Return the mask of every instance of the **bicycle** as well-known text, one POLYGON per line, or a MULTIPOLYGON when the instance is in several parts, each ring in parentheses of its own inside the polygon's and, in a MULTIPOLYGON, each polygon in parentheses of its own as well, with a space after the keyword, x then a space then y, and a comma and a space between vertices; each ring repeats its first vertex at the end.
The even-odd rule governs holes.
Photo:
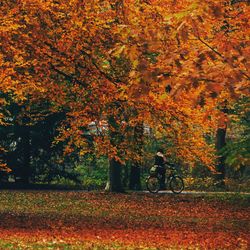
MULTIPOLYGON (((184 189, 184 182, 182 178, 178 175, 177 174, 176 169, 168 165, 167 166, 166 171, 167 173, 167 169, 171 171, 170 172, 169 174, 166 173, 165 184, 165 186, 169 185, 170 190, 174 193, 176 194, 180 194, 184 189)), ((160 189, 161 185, 160 184, 161 173, 160 175, 158 168, 159 170, 160 166, 154 165, 150 170, 150 175, 147 177, 146 182, 146 186, 149 192, 152 193, 158 193, 160 189)))

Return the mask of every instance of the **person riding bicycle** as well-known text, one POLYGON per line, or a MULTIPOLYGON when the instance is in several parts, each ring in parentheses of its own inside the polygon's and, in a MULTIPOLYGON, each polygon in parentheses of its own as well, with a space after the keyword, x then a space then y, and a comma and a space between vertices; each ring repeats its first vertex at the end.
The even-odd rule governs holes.
POLYGON ((155 161, 154 165, 156 165, 158 170, 158 172, 161 176, 160 181, 160 189, 164 189, 166 188, 165 185, 165 176, 166 172, 165 163, 167 162, 162 149, 158 149, 156 154, 155 157, 155 161))
POLYGON ((150 174, 147 178, 146 180, 146 184, 147 190, 151 193, 158 193, 159 190, 164 190, 167 188, 165 187, 170 188, 170 189, 173 193, 178 194, 182 192, 184 188, 184 182, 181 176, 178 175, 176 169, 176 165, 166 160, 166 157, 165 157, 162 149, 158 149, 156 154, 155 157, 155 164, 150 169, 150 174), (166 174, 166 170, 168 170, 167 172, 166 174))

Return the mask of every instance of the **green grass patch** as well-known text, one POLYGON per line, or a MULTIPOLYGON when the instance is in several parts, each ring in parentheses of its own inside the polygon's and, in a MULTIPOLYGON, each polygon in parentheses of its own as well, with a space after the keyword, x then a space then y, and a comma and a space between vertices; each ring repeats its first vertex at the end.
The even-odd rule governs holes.
POLYGON ((192 249, 216 248, 223 249, 229 244, 236 246, 241 238, 243 243, 248 239, 250 229, 249 204, 249 195, 242 193, 199 193, 175 195, 171 194, 159 194, 155 195, 144 193, 115 194, 99 192, 83 192, 31 191, 0 191, 0 249, 191 249, 184 246, 199 246, 192 249), (14 240, 15 234, 19 240, 14 240), (21 236, 25 235, 24 241, 21 236), (178 248, 181 244, 182 248, 178 248))

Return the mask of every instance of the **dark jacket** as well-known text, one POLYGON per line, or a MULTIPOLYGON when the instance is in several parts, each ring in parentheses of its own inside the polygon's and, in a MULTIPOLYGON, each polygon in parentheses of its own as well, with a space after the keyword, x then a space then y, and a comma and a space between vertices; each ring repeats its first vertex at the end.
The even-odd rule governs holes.
POLYGON ((163 167, 165 162, 164 157, 162 153, 158 152, 155 156, 155 161, 154 165, 158 165, 163 167))

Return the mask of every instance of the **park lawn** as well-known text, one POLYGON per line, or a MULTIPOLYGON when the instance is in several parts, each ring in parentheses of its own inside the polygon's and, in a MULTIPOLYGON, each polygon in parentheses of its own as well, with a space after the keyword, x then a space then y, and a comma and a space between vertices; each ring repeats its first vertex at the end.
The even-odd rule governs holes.
POLYGON ((165 194, 154 195, 143 193, 113 194, 98 192, 19 191, 0 191, 0 249, 248 249, 250 236, 250 196, 235 194, 183 194, 179 195, 165 194))

